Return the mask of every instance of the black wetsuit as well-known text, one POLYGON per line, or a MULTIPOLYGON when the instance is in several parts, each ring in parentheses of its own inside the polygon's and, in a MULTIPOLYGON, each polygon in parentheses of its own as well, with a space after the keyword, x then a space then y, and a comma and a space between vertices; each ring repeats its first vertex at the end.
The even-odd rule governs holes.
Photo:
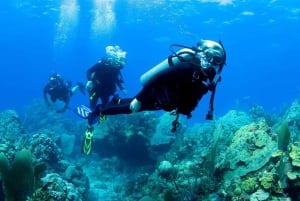
POLYGON ((102 105, 106 105, 108 103, 110 95, 111 96, 113 96, 117 89, 116 86, 117 86, 122 90, 124 89, 123 82, 124 84, 120 70, 123 67, 115 67, 110 64, 104 58, 98 63, 91 67, 87 72, 87 80, 93 82, 93 87, 90 92, 90 106, 93 110, 97 104, 98 98, 102 99, 101 100, 102 105))
POLYGON ((207 79, 212 80, 215 74, 214 71, 203 72, 200 67, 200 66, 189 63, 182 62, 163 71, 154 76, 151 80, 149 80, 143 88, 134 98, 126 99, 122 99, 117 102, 111 102, 105 107, 98 106, 95 111, 90 114, 89 123, 91 125, 95 119, 100 113, 104 115, 125 114, 133 113, 130 109, 130 102, 135 98, 142 103, 139 111, 152 110, 161 110, 169 111, 176 110, 178 114, 183 114, 189 117, 191 116, 191 112, 195 109, 202 97, 207 93, 209 89, 206 84, 204 84, 207 79))
POLYGON ((61 79, 57 79, 53 81, 51 81, 45 86, 43 91, 44 99, 48 106, 50 103, 48 99, 47 94, 49 94, 50 98, 53 103, 57 101, 55 100, 60 100, 64 102, 65 104, 64 108, 61 110, 65 110, 67 108, 70 101, 70 98, 72 94, 71 88, 70 90, 71 85, 70 83, 66 83, 61 79))

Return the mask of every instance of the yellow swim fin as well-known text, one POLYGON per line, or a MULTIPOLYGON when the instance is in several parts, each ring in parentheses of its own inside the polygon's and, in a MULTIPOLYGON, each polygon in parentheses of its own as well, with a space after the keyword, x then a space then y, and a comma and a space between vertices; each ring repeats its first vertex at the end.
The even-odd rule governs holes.
POLYGON ((93 141, 93 129, 94 128, 90 127, 85 131, 84 141, 83 142, 82 149, 82 153, 87 154, 85 155, 90 155, 92 151, 93 141))

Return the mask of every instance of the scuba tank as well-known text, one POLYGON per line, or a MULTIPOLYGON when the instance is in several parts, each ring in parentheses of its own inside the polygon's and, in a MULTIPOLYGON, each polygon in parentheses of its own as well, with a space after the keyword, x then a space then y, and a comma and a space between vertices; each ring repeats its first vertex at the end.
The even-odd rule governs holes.
POLYGON ((152 68, 146 72, 140 77, 140 81, 143 87, 144 86, 150 81, 150 80, 161 72, 168 69, 168 68, 172 68, 172 67, 180 62, 187 62, 187 61, 191 62, 192 59, 196 57, 195 56, 197 53, 197 51, 192 48, 184 47, 184 48, 173 54, 157 65, 152 68))
POLYGON ((211 66, 215 66, 219 67, 216 69, 217 75, 211 84, 215 85, 218 80, 219 80, 220 74, 225 63, 226 59, 226 54, 225 50, 221 41, 217 42, 219 43, 209 40, 201 40, 197 45, 197 47, 189 47, 181 45, 176 44, 170 45, 170 49, 173 54, 163 61, 146 72, 140 77, 140 81, 143 87, 154 77, 159 73, 164 71, 171 67, 172 67, 180 62, 187 62, 192 63, 196 66, 198 66, 203 69, 206 69, 211 66), (183 48, 175 53, 172 48, 174 47, 178 47, 183 48))

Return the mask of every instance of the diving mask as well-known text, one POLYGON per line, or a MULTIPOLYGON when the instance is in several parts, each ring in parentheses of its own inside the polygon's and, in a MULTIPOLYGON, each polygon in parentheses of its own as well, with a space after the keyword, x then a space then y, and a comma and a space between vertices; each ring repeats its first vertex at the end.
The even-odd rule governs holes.
POLYGON ((223 47, 218 43, 210 40, 202 40, 200 44, 199 43, 199 47, 200 53, 199 51, 198 56, 199 58, 201 63, 201 67, 206 68, 204 69, 211 67, 215 67, 223 65, 225 62, 225 55, 223 47))
POLYGON ((213 50, 208 50, 198 53, 200 58, 201 66, 202 67, 206 69, 207 68, 214 66, 219 66, 223 63, 223 59, 221 55, 217 51, 213 50))

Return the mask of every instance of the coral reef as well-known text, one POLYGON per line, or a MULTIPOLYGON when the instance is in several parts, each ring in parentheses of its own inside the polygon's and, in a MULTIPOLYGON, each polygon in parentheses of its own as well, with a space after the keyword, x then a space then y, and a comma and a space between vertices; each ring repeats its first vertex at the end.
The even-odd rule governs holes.
POLYGON ((269 199, 270 195, 269 193, 264 191, 265 190, 260 189, 255 192, 256 193, 251 194, 250 199, 250 201, 265 201, 269 199))
POLYGON ((174 171, 173 169, 173 165, 168 161, 161 161, 158 168, 158 172, 161 177, 166 179, 171 177, 174 171))
POLYGON ((258 183, 257 178, 253 177, 250 177, 246 178, 243 182, 242 180, 241 189, 242 190, 247 193, 253 193, 258 187, 258 183))
POLYGON ((298 99, 293 102, 290 107, 287 111, 283 118, 284 119, 287 121, 289 129, 291 133, 291 141, 300 141, 300 100, 298 99))
POLYGON ((226 151, 227 159, 226 163, 228 162, 230 170, 225 173, 225 179, 244 176, 251 172, 259 170, 261 168, 268 162, 272 155, 277 149, 277 145, 276 141, 272 137, 272 133, 265 121, 260 121, 257 123, 252 123, 248 125, 244 126, 238 130, 232 140, 231 144, 226 151), (255 161, 255 163, 252 162, 255 161))
POLYGON ((154 112, 143 112, 129 116, 122 115, 114 117, 110 117, 107 121, 102 124, 95 129, 94 152, 95 153, 103 157, 111 157, 116 156, 123 160, 130 165, 137 166, 141 165, 155 163, 151 156, 150 149, 150 139, 155 129, 157 118, 154 112))
POLYGON ((83 133, 84 128, 81 124, 82 121, 77 119, 72 118, 72 116, 65 116, 59 113, 56 113, 55 110, 49 110, 49 109, 45 104, 44 100, 42 99, 35 99, 37 100, 33 100, 30 104, 25 107, 25 111, 22 119, 24 126, 25 130, 30 133, 39 132, 44 129, 50 130, 54 132, 61 133, 75 133, 79 131, 81 129, 83 133))
POLYGON ((44 183, 43 187, 39 189, 28 199, 25 201, 78 201, 82 201, 82 194, 79 193, 72 183, 68 183, 68 182, 64 180, 57 174, 51 173, 53 174, 47 174, 44 178, 43 176, 42 180, 44 183))
POLYGON ((24 127, 20 119, 18 114, 13 110, 6 110, 0 113, 0 120, 1 118, 0 125, 0 134, 1 138, 4 138, 8 140, 14 140, 14 138, 16 135, 23 134, 24 132, 24 127))
POLYGON ((88 192, 89 188, 89 180, 87 176, 84 173, 82 168, 78 166, 74 165, 69 165, 62 176, 64 179, 70 183, 72 183, 79 192, 83 195, 84 195, 88 192))
POLYGON ((31 142, 29 148, 32 153, 34 156, 37 162, 46 162, 52 167, 59 163, 60 160, 61 162, 62 157, 61 150, 50 136, 44 133, 38 133, 32 135, 31 142))
POLYGON ((19 115, 15 112, 17 111, 10 110, 6 110, 0 113, 0 137, 1 135, 0 142, 0 153, 4 153, 8 159, 9 162, 12 162, 15 155, 17 151, 19 151, 23 148, 25 148, 23 146, 19 144, 23 139, 27 137, 24 132, 24 127, 22 122, 19 117, 19 115))
POLYGON ((22 196, 22 200, 33 201, 49 200, 62 201, 101 200, 130 201, 134 200, 143 201, 161 201, 178 200, 182 201, 231 200, 236 201, 245 200, 249 201, 276 200, 300 200, 299 192, 300 188, 300 115, 300 103, 296 99, 282 116, 274 116, 267 114, 261 106, 253 105, 248 112, 232 110, 223 116, 211 122, 187 125, 185 121, 180 120, 180 125, 175 133, 170 132, 173 117, 166 113, 159 116, 153 112, 146 112, 130 115, 109 116, 106 121, 95 127, 95 137, 93 154, 87 157, 80 154, 81 133, 84 131, 85 121, 73 121, 69 118, 48 111, 40 101, 34 102, 29 106, 23 122, 15 111, 9 110, 0 113, 1 134, 0 143, 0 169, 3 183, 6 187, 7 172, 11 171, 15 160, 19 160, 19 151, 26 148, 30 154, 30 160, 25 160, 23 165, 15 169, 19 173, 27 169, 30 176, 26 178, 19 176, 13 180, 24 179, 25 184, 29 187, 22 196), (40 179, 43 175, 43 180, 32 180, 35 176, 40 179), (31 183, 37 184, 32 187, 31 183))

